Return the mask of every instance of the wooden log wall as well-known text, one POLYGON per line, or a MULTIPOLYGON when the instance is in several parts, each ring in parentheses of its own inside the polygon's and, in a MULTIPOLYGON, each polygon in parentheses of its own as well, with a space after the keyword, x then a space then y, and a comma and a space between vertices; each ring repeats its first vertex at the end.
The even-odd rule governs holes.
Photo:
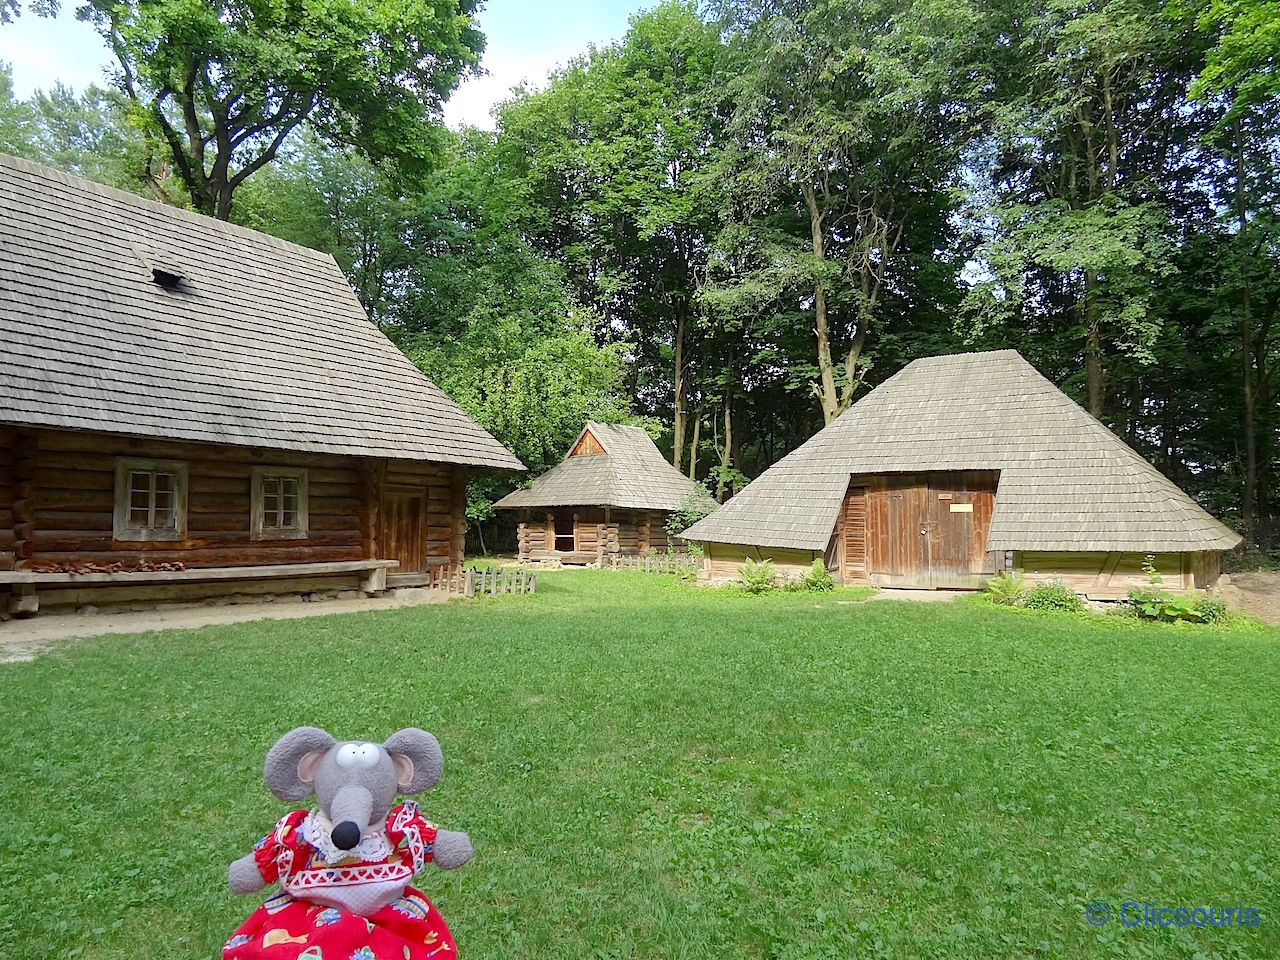
POLYGON ((10 570, 14 568, 15 559, 13 547, 15 538, 12 507, 16 480, 13 469, 17 439, 17 431, 10 427, 0 426, 0 570, 10 570))
MULTIPOLYGON (((1019 552, 1013 556, 1014 569, 1022 569, 1025 582, 1029 585, 1058 580, 1078 593, 1099 599, 1114 599, 1127 597, 1130 588, 1148 586, 1148 576, 1141 571, 1145 554, 1125 552, 1019 552)), ((1213 583, 1209 577, 1218 555, 1214 552, 1208 554, 1178 553, 1154 554, 1154 565, 1163 578, 1162 587, 1176 594, 1192 587, 1205 588, 1213 583)))
POLYGON ((699 580, 724 581, 739 579, 738 568, 744 564, 748 558, 758 561, 766 559, 772 560, 778 574, 783 578, 792 579, 805 576, 811 572, 813 559, 820 557, 820 552, 816 551, 731 544, 703 543, 704 551, 702 566, 698 573, 699 580))
POLYGON ((141 557, 157 562, 180 562, 189 567, 238 565, 256 563, 322 562, 365 559, 369 537, 360 503, 361 477, 355 459, 321 454, 302 454, 215 445, 135 439, 80 432, 38 431, 33 486, 35 494, 34 555, 41 560, 102 562, 141 557), (113 540, 115 458, 119 456, 177 460, 188 464, 187 539, 183 541, 129 542, 113 540), (255 464, 308 467, 309 499, 309 537, 304 540, 250 540, 251 470, 255 464))

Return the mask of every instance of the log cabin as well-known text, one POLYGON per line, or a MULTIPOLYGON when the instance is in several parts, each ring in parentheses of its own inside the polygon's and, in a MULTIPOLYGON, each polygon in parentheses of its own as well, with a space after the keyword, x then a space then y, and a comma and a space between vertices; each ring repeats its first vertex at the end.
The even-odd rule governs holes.
POLYGON ((1152 555, 1168 589, 1210 588, 1219 576, 1221 552, 1240 543, 1241 537, 1211 516, 1165 476, 1011 350, 918 359, 886 381, 714 513, 681 534, 703 544, 702 580, 732 580, 745 559, 772 559, 784 577, 800 576, 819 558, 844 584, 872 584, 888 587, 978 589, 997 572, 1021 569, 1028 584, 1058 580, 1090 599, 1117 599, 1148 581, 1141 564, 1152 555))
POLYGON ((666 461, 646 432, 640 427, 587 422, 562 462, 537 478, 529 488, 513 492, 496 503, 494 507, 523 512, 518 528, 519 557, 523 561, 557 560, 569 564, 598 564, 613 556, 644 556, 671 546, 665 529, 666 517, 692 499, 716 506, 705 490, 666 461))
POLYGON ((332 257, 260 233, 137 197, 21 160, 0 156, 0 602, 15 615, 68 605, 213 598, 230 594, 307 592, 326 588, 380 590, 388 583, 422 582, 434 568, 462 562, 468 471, 523 469, 512 455, 427 379, 369 319, 332 257))

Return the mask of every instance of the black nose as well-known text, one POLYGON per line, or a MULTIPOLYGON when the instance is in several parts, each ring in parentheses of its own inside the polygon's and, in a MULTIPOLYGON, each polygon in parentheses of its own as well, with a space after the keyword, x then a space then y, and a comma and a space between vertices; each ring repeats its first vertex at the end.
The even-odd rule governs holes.
POLYGON ((357 846, 360 841, 361 831, 355 822, 345 821, 336 826, 332 831, 331 838, 334 845, 343 850, 350 850, 357 846))

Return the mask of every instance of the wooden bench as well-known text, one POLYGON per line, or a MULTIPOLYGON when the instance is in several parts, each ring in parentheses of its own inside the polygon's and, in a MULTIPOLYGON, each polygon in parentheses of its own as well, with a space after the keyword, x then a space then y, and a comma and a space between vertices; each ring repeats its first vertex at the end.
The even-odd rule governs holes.
POLYGON ((368 592, 381 592, 387 588, 387 570, 400 566, 398 560, 370 560, 199 568, 176 571, 136 571, 112 573, 46 573, 35 571, 0 571, 0 585, 8 584, 14 588, 10 603, 10 614, 29 615, 38 611, 39 603, 36 591, 39 585, 68 584, 105 584, 116 585, 275 579, 349 573, 366 573, 359 589, 368 592))

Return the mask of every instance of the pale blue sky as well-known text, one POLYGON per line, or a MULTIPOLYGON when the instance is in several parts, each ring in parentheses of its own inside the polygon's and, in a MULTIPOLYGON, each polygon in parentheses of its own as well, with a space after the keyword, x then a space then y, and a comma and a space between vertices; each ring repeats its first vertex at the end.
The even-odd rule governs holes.
MULTIPOLYGON (((488 41, 483 63, 490 75, 470 80, 456 91, 445 112, 451 126, 467 123, 491 128, 490 108, 523 79, 540 86, 549 71, 587 49, 590 44, 604 45, 624 35, 630 15, 653 6, 658 0, 487 0, 478 17, 488 41)), ((74 19, 75 0, 65 1, 62 14, 54 21, 25 13, 15 23, 0 25, 0 59, 12 64, 16 95, 26 98, 37 88, 47 89, 59 80, 79 90, 94 82, 102 83, 112 58, 93 29, 74 19)))

